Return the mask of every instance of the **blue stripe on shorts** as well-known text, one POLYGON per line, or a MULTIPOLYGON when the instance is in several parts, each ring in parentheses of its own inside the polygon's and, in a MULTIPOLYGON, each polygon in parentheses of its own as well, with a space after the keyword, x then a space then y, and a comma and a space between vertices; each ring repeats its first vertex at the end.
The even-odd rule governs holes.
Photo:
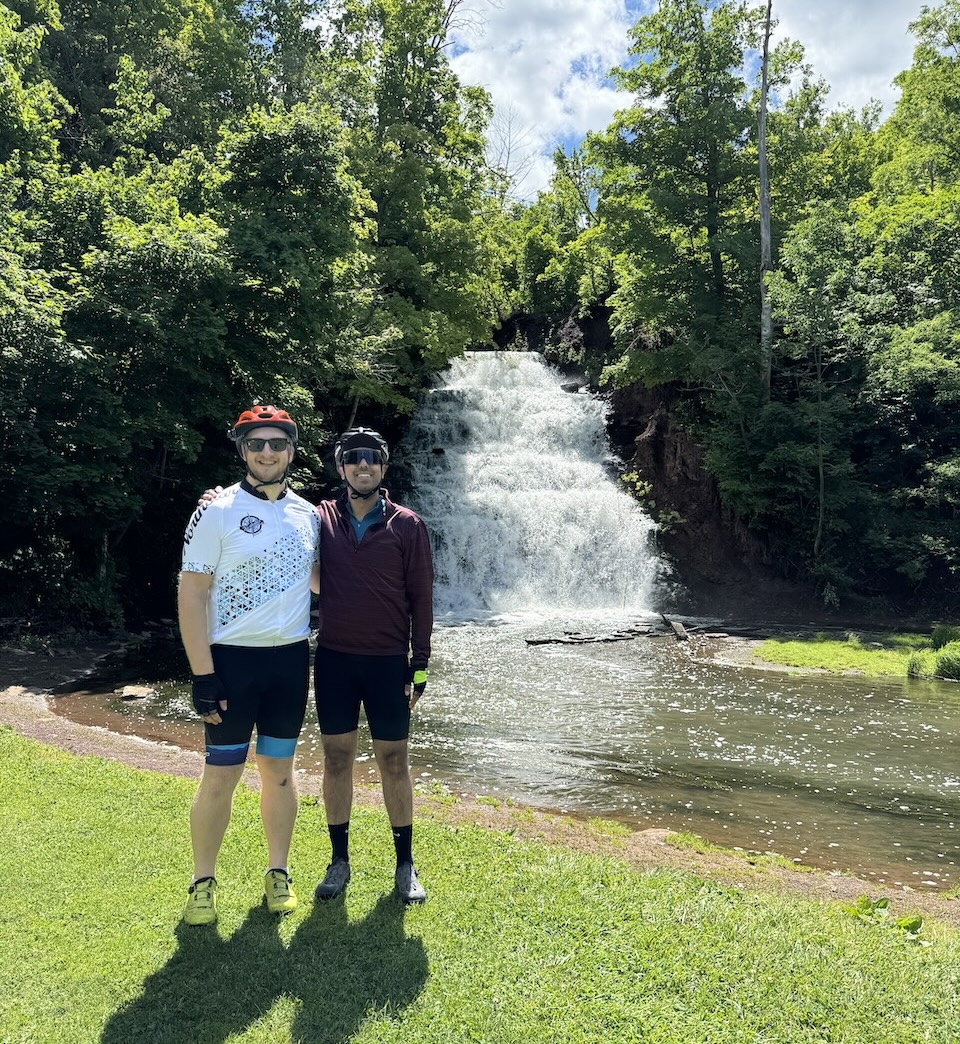
POLYGON ((288 758, 294 755, 297 743, 297 738, 281 738, 258 735, 256 746, 256 753, 267 757, 278 758, 288 758))
POLYGON ((249 743, 228 745, 217 745, 207 744, 206 749, 206 763, 213 765, 224 766, 240 765, 246 761, 249 743))

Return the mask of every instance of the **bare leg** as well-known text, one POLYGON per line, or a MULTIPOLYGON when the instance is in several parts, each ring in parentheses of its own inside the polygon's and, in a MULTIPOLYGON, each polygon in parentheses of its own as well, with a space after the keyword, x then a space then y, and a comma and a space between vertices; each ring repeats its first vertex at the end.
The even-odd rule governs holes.
POLYGON ((349 733, 322 736, 324 755, 323 794, 328 825, 349 822, 352 807, 353 789, 353 769, 357 752, 358 734, 355 730, 349 733))
POLYGON ((191 809, 190 824, 194 861, 194 880, 215 875, 216 860, 230 819, 233 795, 244 769, 243 764, 235 766, 214 766, 206 763, 191 809))
POLYGON ((408 758, 408 740, 395 741, 374 740, 373 744, 376 760, 381 776, 384 801, 392 828, 412 825, 413 818, 413 790, 408 758))
POLYGON ((257 754, 257 764, 261 779, 260 811, 268 848, 268 868, 287 868, 290 845, 298 808, 297 791, 293 769, 294 758, 276 758, 257 754))

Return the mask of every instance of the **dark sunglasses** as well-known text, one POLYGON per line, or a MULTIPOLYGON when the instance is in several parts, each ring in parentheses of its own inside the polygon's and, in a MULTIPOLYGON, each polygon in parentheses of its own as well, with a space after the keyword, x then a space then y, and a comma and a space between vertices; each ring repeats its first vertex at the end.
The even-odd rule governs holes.
POLYGON ((289 445, 289 438, 281 437, 267 439, 261 438, 249 438, 244 440, 246 447, 254 452, 259 452, 263 450, 265 445, 269 444, 270 449, 275 452, 280 452, 286 450, 289 445))
POLYGON ((383 455, 380 450, 369 448, 360 448, 345 450, 342 455, 342 461, 344 465, 357 465, 363 462, 371 466, 383 464, 383 455))

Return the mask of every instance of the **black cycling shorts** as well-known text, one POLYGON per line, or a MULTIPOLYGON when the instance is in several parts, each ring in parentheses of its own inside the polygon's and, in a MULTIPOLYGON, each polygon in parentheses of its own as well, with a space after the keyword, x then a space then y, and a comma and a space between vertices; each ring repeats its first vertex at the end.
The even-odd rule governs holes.
POLYGON ((409 700, 404 691, 408 681, 408 660, 404 655, 362 655, 342 653, 317 646, 315 662, 314 681, 317 711, 321 733, 328 735, 344 734, 357 730, 362 703, 372 738, 377 740, 394 741, 407 739, 409 735, 410 713, 409 700))
POLYGON ((215 671, 224 686, 228 706, 219 725, 205 723, 206 759, 209 764, 230 765, 241 764, 245 761, 254 726, 257 731, 257 754, 280 758, 292 756, 304 721, 309 684, 309 645, 304 641, 277 647, 251 647, 212 645, 211 650, 215 671))

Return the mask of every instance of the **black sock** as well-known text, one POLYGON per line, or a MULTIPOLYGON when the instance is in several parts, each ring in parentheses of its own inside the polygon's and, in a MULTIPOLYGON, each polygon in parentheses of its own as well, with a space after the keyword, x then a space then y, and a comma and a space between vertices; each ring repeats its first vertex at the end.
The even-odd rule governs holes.
POLYGON ((401 827, 393 827, 392 831, 396 854, 397 865, 407 862, 413 863, 412 852, 412 825, 401 827))
POLYGON ((349 821, 341 824, 328 824, 328 830, 332 847, 332 860, 340 859, 349 860, 348 848, 349 821))

